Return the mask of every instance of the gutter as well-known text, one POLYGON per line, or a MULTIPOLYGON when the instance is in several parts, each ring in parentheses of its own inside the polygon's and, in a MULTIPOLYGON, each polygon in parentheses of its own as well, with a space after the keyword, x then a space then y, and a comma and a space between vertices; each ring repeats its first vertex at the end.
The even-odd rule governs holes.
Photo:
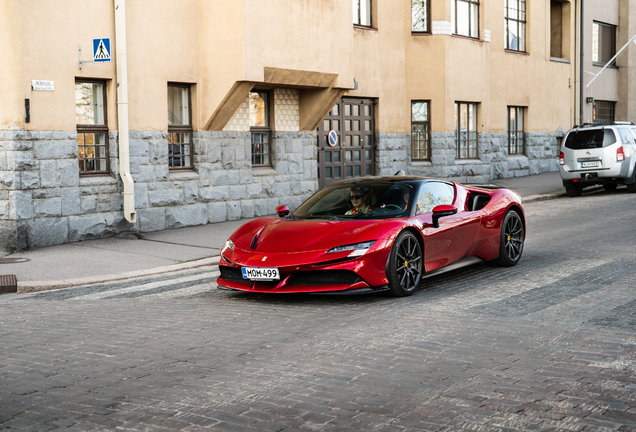
POLYGON ((123 195, 124 201, 124 215, 127 221, 131 223, 136 223, 136 216, 134 204, 134 182, 130 171, 129 148, 128 101, 127 80, 126 28, 125 4, 125 0, 114 0, 115 14, 115 44, 117 75, 117 103, 119 140, 119 172, 123 183, 124 191, 123 195))

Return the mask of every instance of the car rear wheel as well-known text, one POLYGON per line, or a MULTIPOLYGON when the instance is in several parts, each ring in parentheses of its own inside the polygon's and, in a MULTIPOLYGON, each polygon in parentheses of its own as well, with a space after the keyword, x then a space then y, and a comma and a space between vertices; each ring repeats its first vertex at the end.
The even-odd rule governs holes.
POLYGON ((575 186, 575 187, 566 188, 566 194, 570 197, 577 197, 582 195, 582 188, 578 187, 575 186))
POLYGON ((418 286, 421 280, 423 265, 423 258, 422 249, 418 240, 410 231, 403 231, 398 236, 389 255, 389 260, 387 264, 387 276, 391 295, 398 297, 407 296, 411 295, 418 286))
POLYGON ((515 210, 509 210, 504 217, 501 230, 499 253, 499 257, 493 261, 494 264, 507 267, 516 265, 520 259, 523 251, 525 236, 525 231, 522 219, 515 210))
POLYGON ((613 191, 617 189, 617 183, 605 183, 604 185, 603 183, 603 188, 607 191, 613 191))

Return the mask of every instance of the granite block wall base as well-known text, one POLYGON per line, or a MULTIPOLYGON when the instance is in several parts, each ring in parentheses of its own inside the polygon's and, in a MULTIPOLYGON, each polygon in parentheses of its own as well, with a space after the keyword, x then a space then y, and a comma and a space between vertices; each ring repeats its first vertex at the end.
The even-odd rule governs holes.
POLYGON ((109 135, 111 174, 80 177, 77 160, 77 133, 73 131, 0 131, 0 249, 12 251, 105 237, 125 232, 145 232, 275 214, 275 207, 283 203, 294 209, 317 189, 315 132, 277 132, 273 134, 273 153, 270 167, 252 167, 250 132, 194 132, 193 170, 171 172, 167 165, 168 142, 166 131, 130 131, 130 167, 135 185, 135 206, 137 221, 133 224, 126 222, 123 212, 123 186, 119 176, 117 132, 109 135))

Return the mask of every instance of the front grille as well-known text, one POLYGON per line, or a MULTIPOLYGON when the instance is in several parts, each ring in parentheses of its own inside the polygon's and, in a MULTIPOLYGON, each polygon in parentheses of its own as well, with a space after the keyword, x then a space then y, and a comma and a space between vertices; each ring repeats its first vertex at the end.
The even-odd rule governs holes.
POLYGON ((291 285, 302 286, 325 285, 349 285, 361 280, 356 273, 348 270, 324 270, 322 271, 306 271, 293 274, 288 284, 291 285))
POLYGON ((236 282, 247 282, 244 278, 243 280, 241 269, 237 268, 233 268, 225 266, 220 266, 220 278, 226 280, 236 282))

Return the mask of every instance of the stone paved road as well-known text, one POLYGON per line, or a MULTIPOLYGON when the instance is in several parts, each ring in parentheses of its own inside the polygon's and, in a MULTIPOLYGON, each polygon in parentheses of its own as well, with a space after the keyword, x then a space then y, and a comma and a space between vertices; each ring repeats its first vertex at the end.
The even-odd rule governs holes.
POLYGON ((266 296, 227 292, 214 289, 215 268, 184 272, 163 277, 27 295, 0 296, 0 430, 44 430, 223 431, 636 431, 636 195, 619 192, 527 204, 529 234, 521 264, 507 270, 480 264, 430 279, 410 298, 396 299, 384 297, 266 296))

